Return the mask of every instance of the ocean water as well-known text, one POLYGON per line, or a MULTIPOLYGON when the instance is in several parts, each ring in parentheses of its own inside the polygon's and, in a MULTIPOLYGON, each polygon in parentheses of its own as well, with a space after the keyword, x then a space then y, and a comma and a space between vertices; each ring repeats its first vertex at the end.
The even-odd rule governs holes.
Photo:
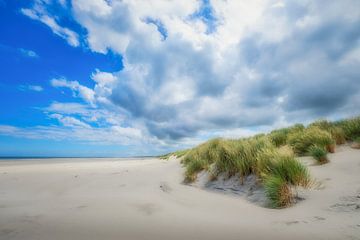
POLYGON ((0 157, 0 163, 1 165, 21 163, 39 163, 43 162, 50 163, 56 163, 77 162, 88 162, 107 161, 105 162, 113 161, 146 160, 150 160, 155 158, 157 157, 151 156, 137 156, 135 157, 0 157))

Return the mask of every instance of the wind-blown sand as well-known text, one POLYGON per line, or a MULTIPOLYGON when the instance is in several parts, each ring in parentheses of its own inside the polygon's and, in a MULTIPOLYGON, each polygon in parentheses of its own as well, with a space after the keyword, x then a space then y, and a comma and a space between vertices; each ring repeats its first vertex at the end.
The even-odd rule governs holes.
MULTIPOLYGON (((182 184, 183 172, 178 160, 163 161, 156 159, 145 160, 115 161, 108 160, 86 161, 33 161, 0 162, 0 239, 48 240, 65 239, 115 239, 119 240, 166 239, 192 240, 251 239, 360 239, 360 151, 343 146, 334 154, 329 155, 331 163, 320 166, 309 166, 313 177, 321 183, 306 193, 306 199, 287 209, 267 209, 249 201, 245 198, 208 191, 199 188, 182 184)), ((312 163, 311 158, 302 158, 304 162, 312 163)))

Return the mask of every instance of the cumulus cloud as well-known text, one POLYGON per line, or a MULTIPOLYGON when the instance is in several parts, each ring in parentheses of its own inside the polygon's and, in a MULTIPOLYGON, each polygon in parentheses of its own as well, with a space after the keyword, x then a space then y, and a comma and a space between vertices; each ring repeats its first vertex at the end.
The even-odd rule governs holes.
POLYGON ((111 73, 106 72, 102 72, 97 69, 96 69, 95 73, 92 74, 91 77, 95 82, 101 86, 104 86, 109 85, 116 81, 117 80, 116 76, 115 76, 111 73))
POLYGON ((358 57, 353 58, 351 63, 343 61, 358 53, 360 32, 357 27, 360 20, 359 14, 356 10, 360 4, 355 1, 340 2, 323 4, 319 2, 305 1, 286 2, 274 1, 226 1, 211 1, 212 18, 204 20, 204 14, 196 18, 189 17, 201 11, 201 3, 189 1, 181 6, 175 6, 179 11, 175 13, 168 6, 169 2, 153 3, 154 7, 151 12, 145 6, 139 10, 130 2, 124 1, 111 4, 104 1, 98 6, 89 5, 87 9, 78 1, 74 1, 74 13, 80 23, 89 30, 88 40, 93 51, 103 52, 110 49, 123 55, 125 68, 121 71, 111 75, 117 77, 117 81, 113 80, 111 95, 106 95, 106 99, 129 112, 133 118, 142 118, 150 133, 160 138, 181 138, 194 135, 201 130, 222 129, 258 126, 273 126, 285 121, 290 123, 320 117, 338 117, 355 113, 353 111, 346 114, 342 110, 349 105, 353 95, 359 93, 360 89, 358 78, 360 74, 358 57), (166 39, 161 38, 159 29, 142 20, 147 17, 154 19, 166 29, 166 39), (209 20, 216 28, 210 34, 206 27, 209 20), (121 18, 124 24, 118 28, 114 23, 121 18), (115 36, 121 41, 112 43, 115 36), (97 12, 92 8, 102 8, 97 12), (103 27, 109 28, 105 33, 103 27))
MULTIPOLYGON (((271 0, 237 1, 145 1, 139 0, 107 1, 103 0, 95 1, 73 0, 71 10, 74 18, 87 32, 85 37, 89 48, 94 52, 105 53, 111 51, 122 55, 124 68, 117 72, 103 72, 96 69, 90 76, 95 82, 94 88, 83 87, 79 82, 53 78, 51 84, 56 87, 67 87, 94 107, 120 115, 122 123, 133 124, 150 138, 163 142, 170 142, 181 139, 188 142, 217 135, 229 136, 233 129, 239 136, 258 131, 249 129, 266 129, 321 117, 338 118, 360 113, 355 104, 360 100, 360 29, 359 1, 351 0, 325 2, 321 1, 275 1, 271 0)), ((33 18, 41 19, 41 15, 37 9, 28 9, 24 13, 33 18)))

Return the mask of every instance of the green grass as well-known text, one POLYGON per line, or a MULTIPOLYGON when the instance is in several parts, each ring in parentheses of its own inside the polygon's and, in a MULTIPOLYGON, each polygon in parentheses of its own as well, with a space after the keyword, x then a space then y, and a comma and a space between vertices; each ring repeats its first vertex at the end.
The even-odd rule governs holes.
POLYGON ((320 146, 314 145, 312 146, 311 146, 309 150, 309 154, 320 164, 323 164, 328 162, 327 153, 326 149, 323 149, 325 148, 320 146))
POLYGON ((185 167, 185 182, 191 182, 195 181, 198 173, 203 170, 208 171, 212 177, 216 177, 220 174, 226 174, 229 178, 237 173, 240 177, 241 182, 245 176, 252 174, 256 174, 261 182, 266 182, 269 177, 275 175, 281 178, 288 186, 307 186, 310 180, 310 176, 306 167, 296 160, 293 153, 289 147, 284 146, 280 148, 276 148, 267 136, 261 136, 259 137, 236 140, 216 139, 200 145, 189 151, 184 157, 182 162, 185 167))
POLYGON ((324 163, 328 151, 332 153, 336 144, 343 144, 347 140, 351 139, 360 142, 360 117, 356 118, 334 122, 329 122, 325 120, 320 120, 313 123, 306 127, 301 124, 297 124, 291 127, 275 130, 267 134, 261 134, 251 137, 239 139, 226 139, 218 138, 210 140, 191 149, 180 151, 161 156, 167 158, 173 155, 182 159, 181 162, 185 168, 185 182, 191 182, 195 181, 199 172, 206 171, 210 174, 210 178, 214 179, 220 174, 224 174, 229 177, 236 175, 240 176, 239 181, 243 181, 244 177, 252 174, 256 175, 260 183, 264 185, 267 196, 273 207, 285 207, 290 205, 293 201, 292 188, 297 186, 308 187, 311 180, 307 167, 300 163, 295 156, 311 155, 320 163, 324 163))
POLYGON ((287 156, 280 156, 275 163, 272 170, 271 169, 271 174, 274 174, 280 177, 285 181, 290 184, 296 186, 301 186, 306 187, 309 185, 310 181, 310 175, 307 168, 297 160, 293 157, 287 156))
POLYGON ((346 138, 344 130, 340 127, 336 126, 335 123, 330 122, 326 120, 319 120, 312 123, 309 126, 309 128, 314 127, 316 127, 320 129, 328 132, 336 143, 337 145, 343 144, 346 142, 346 138))
POLYGON ((260 178, 264 178, 270 174, 279 156, 279 151, 274 147, 267 147, 269 148, 264 148, 258 151, 257 155, 256 156, 256 165, 254 166, 254 170, 253 172, 260 178))
POLYGON ((218 138, 217 139, 213 139, 206 142, 194 148, 187 151, 183 157, 181 163, 186 167, 185 176, 185 182, 191 182, 196 180, 196 175, 199 171, 204 170, 208 170, 213 163, 221 157, 224 158, 221 154, 224 154, 224 148, 225 140, 218 138))
POLYGON ((239 172, 243 175, 244 175, 249 171, 249 164, 247 163, 247 159, 244 159, 244 161, 241 161, 241 152, 240 148, 242 148, 242 144, 231 140, 227 141, 224 141, 219 149, 218 159, 216 159, 215 164, 214 174, 217 175, 220 173, 224 173, 228 175, 229 178, 239 172))
POLYGON ((187 149, 185 150, 181 150, 174 152, 174 154, 172 155, 174 155, 178 158, 180 158, 187 154, 189 150, 187 149))
POLYGON ((302 131, 297 132, 290 135, 288 141, 289 145, 293 148, 294 152, 299 155, 304 155, 308 153, 311 146, 315 144, 316 145, 326 147, 336 144, 332 137, 330 133, 315 126, 309 126, 311 127, 307 128, 302 131))
POLYGON ((319 119, 321 120, 318 120, 310 124, 309 123, 309 127, 317 127, 323 130, 327 130, 326 131, 330 130, 333 126, 334 124, 324 119, 319 119))
POLYGON ((278 147, 281 146, 285 145, 287 141, 287 137, 289 132, 288 129, 284 128, 286 129, 280 129, 272 131, 269 135, 269 137, 273 144, 278 147))
POLYGON ((345 136, 347 140, 353 140, 358 137, 360 137, 360 116, 354 118, 342 120, 337 122, 335 122, 335 125, 341 128, 344 132, 345 136))
POLYGON ((277 147, 279 147, 287 144, 288 139, 289 135, 303 131, 306 128, 301 124, 295 124, 294 126, 287 128, 278 129, 274 130, 268 134, 268 136, 272 143, 277 147))
POLYGON ((187 154, 190 150, 186 149, 185 150, 181 150, 170 153, 163 155, 162 155, 158 157, 163 160, 167 160, 172 156, 176 156, 174 157, 180 158, 187 154))
POLYGON ((235 140, 223 140, 223 143, 219 153, 218 158, 215 162, 215 167, 216 173, 226 173, 230 177, 238 173, 242 178, 250 174, 255 171, 256 160, 256 156, 259 151, 264 148, 271 144, 267 138, 262 137, 258 137, 253 139, 235 140))
POLYGON ((195 160, 188 163, 190 164, 187 164, 185 173, 185 177, 184 181, 188 183, 191 182, 192 182, 196 179, 197 175, 200 171, 204 170, 205 165, 203 161, 201 159, 197 159, 195 160))
POLYGON ((335 126, 333 126, 329 131, 333 139, 335 140, 336 144, 340 145, 346 143, 346 136, 344 130, 342 128, 335 126))
POLYGON ((351 146, 352 148, 356 149, 360 149, 360 137, 356 137, 358 138, 355 138, 351 146))
POLYGON ((294 197, 292 193, 291 188, 287 182, 280 176, 276 175, 271 175, 265 179, 264 184, 265 191, 266 195, 270 202, 271 207, 276 208, 281 208, 285 207, 290 206, 293 202, 294 197))

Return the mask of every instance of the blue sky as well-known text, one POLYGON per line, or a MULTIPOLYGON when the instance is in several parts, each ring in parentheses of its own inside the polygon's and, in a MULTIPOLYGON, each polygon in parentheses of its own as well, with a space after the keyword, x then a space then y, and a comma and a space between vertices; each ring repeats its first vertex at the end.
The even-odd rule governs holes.
POLYGON ((336 119, 358 115, 360 100, 360 4, 357 0, 334 1, 330 3, 321 1, 217 1, 213 0, 165 1, 43 0, 21 1, 3 1, 0 5, 0 156, 112 156, 151 155, 191 146, 212 137, 241 137, 299 122, 306 123, 318 118, 336 119))

